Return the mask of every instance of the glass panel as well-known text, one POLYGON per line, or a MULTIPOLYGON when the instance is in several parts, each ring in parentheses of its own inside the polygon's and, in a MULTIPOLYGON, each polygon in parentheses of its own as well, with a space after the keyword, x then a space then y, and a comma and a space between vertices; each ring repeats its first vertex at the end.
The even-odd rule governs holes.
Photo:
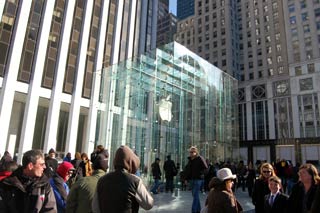
POLYGON ((237 89, 237 81, 227 74, 177 43, 171 43, 144 55, 124 61, 103 70, 100 91, 100 100, 106 107, 100 114, 96 143, 103 144, 110 149, 111 153, 121 145, 125 144, 131 147, 141 159, 141 171, 146 171, 157 156, 164 160, 166 155, 171 154, 173 160, 183 166, 187 164, 188 156, 187 149, 192 145, 196 145, 199 149, 201 155, 214 161, 237 160, 238 156, 234 156, 233 152, 238 146, 238 138, 239 130, 238 126, 237 89))

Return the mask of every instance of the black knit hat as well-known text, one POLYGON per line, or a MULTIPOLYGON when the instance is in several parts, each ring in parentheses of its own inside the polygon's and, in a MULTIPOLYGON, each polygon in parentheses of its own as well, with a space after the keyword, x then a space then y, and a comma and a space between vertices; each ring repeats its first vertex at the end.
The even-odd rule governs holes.
POLYGON ((49 151, 49 154, 54 153, 56 153, 54 149, 52 147, 49 151))

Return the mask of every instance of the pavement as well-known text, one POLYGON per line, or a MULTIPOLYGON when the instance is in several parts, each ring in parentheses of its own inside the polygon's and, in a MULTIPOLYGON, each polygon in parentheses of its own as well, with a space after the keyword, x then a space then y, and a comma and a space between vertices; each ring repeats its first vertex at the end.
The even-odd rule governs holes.
MULTIPOLYGON (((192 196, 191 191, 179 191, 175 193, 167 193, 163 192, 158 194, 152 195, 153 196, 155 201, 154 206, 151 210, 148 211, 144 210, 140 207, 139 213, 143 213, 147 212, 166 213, 184 213, 191 212, 192 200, 192 196)), ((238 201, 239 201, 243 208, 245 213, 249 213, 254 212, 254 207, 251 201, 251 199, 248 195, 248 191, 244 192, 240 190, 235 191, 235 195, 238 201)), ((207 194, 203 193, 205 194, 200 193, 201 207, 203 207, 207 196, 207 194)))

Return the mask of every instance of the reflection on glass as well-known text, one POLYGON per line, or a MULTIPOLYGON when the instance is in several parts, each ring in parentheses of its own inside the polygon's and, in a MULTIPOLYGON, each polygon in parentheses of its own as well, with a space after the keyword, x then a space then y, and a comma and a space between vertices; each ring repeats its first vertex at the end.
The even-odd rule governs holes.
POLYGON ((236 160, 238 156, 236 152, 238 147, 237 96, 237 81, 232 77, 177 43, 170 43, 158 49, 151 51, 144 55, 124 61, 103 70, 100 101, 105 108, 101 113, 97 129, 96 143, 103 144, 111 151, 110 161, 114 158, 112 154, 120 145, 125 144, 131 147, 141 159, 141 171, 146 172, 156 157, 160 157, 163 163, 166 156, 170 154, 172 159, 183 167, 187 162, 188 153, 187 149, 192 145, 197 145, 201 155, 213 161, 236 160))

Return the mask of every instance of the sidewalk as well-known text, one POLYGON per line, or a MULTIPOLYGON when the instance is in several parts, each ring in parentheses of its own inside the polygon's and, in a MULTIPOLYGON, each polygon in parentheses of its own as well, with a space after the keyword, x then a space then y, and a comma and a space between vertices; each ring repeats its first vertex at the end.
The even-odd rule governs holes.
MULTIPOLYGON (((191 212, 192 200, 192 198, 191 191, 179 191, 179 195, 175 197, 175 194, 167 193, 162 193, 154 195, 153 196, 155 201, 154 206, 151 210, 147 211, 143 210, 140 206, 140 213, 150 212, 163 213, 186 213, 191 212)), ((235 194, 237 199, 241 204, 243 208, 245 213, 253 212, 254 207, 252 204, 251 199, 248 195, 248 192, 243 192, 239 189, 235 194)), ((201 206, 202 208, 204 204, 207 194, 200 194, 201 206)))

